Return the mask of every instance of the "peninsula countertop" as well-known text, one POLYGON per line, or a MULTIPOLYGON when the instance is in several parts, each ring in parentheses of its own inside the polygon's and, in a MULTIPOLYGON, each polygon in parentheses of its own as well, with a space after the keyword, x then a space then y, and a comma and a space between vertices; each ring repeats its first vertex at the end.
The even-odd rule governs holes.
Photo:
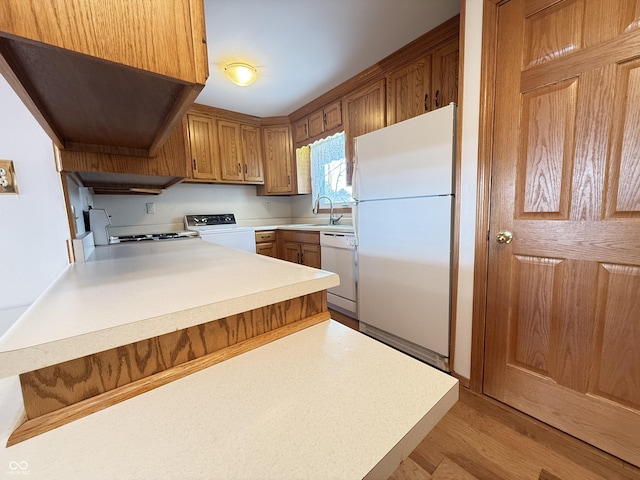
POLYGON ((71 264, 0 339, 0 378, 11 376, 209 321, 329 288, 340 284, 336 274, 233 249, 194 239, 136 244, 123 244, 97 248, 89 262, 71 264))
MULTIPOLYGON (((326 321, 313 326, 8 448, 0 447, 0 472, 46 480, 101 479, 156 480, 278 479, 386 479, 458 399, 458 382, 454 378, 334 321, 326 321)), ((15 378, 0 379, 0 442, 4 442, 21 413, 19 386, 15 378)))

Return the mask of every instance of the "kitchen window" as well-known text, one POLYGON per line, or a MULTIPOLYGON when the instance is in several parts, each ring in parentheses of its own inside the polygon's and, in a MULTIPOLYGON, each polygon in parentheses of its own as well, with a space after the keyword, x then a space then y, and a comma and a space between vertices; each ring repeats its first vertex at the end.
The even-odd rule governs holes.
MULTIPOLYGON (((318 197, 329 197, 333 202, 334 209, 345 209, 349 211, 353 202, 351 185, 347 185, 347 165, 345 151, 345 135, 343 131, 336 134, 317 141, 310 145, 311 178, 312 196, 312 207, 318 197)), ((320 198, 320 209, 329 209, 331 203, 325 198, 320 198)))

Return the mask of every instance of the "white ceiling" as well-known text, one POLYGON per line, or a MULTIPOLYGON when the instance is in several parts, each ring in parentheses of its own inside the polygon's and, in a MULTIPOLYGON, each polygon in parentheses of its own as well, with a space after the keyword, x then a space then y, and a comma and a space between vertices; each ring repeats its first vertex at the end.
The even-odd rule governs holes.
POLYGON ((287 115, 370 66, 458 13, 460 0, 205 0, 205 6, 210 75, 204 89, 195 102, 261 117, 287 115), (249 87, 238 87, 224 77, 223 67, 233 61, 242 61, 254 65, 260 71, 257 81, 249 87))

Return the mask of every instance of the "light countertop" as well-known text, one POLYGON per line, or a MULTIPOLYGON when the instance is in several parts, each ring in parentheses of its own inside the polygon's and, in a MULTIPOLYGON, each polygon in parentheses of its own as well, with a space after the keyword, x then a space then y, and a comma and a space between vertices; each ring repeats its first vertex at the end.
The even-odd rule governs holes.
MULTIPOLYGON (((27 475, 31 479, 65 480, 80 479, 187 479, 191 480, 240 479, 336 479, 387 478, 458 399, 458 382, 450 376, 333 321, 327 321, 273 342, 8 448, 0 447, 0 471, 12 475, 27 475)), ((16 378, 0 379, 0 440, 4 445, 21 412, 19 388, 16 378)))
POLYGON ((194 239, 97 247, 89 262, 72 264, 62 274, 0 339, 0 378, 10 376, 166 333, 332 287, 340 283, 336 274, 233 249, 194 239))
POLYGON ((255 231, 270 230, 298 230, 302 231, 333 232, 354 233, 354 229, 353 225, 340 224, 336 225, 320 224, 281 224, 279 225, 255 226, 255 231))

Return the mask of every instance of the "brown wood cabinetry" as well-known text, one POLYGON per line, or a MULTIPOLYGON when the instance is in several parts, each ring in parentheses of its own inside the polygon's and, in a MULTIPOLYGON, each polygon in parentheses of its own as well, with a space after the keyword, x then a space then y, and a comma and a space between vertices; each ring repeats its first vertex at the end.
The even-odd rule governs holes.
POLYGON ((208 69, 203 0, 154 0, 152 14, 144 2, 137 0, 110 0, 99 2, 88 0, 3 0, 0 18, 0 71, 59 149, 98 153, 141 156, 156 156, 204 85, 208 74, 208 69))
POLYGON ((278 239, 280 258, 284 260, 316 268, 321 268, 321 260, 319 232, 307 232, 291 230, 280 230, 278 233, 278 239))
POLYGON ((264 188, 259 188, 259 193, 264 195, 283 194, 290 194, 297 193, 295 173, 294 156, 291 134, 291 129, 289 125, 274 125, 270 126, 264 126, 262 130, 263 150, 265 170, 264 188))
POLYGON ((312 113, 308 116, 294 123, 294 142, 297 147, 308 144, 325 136, 337 132, 343 123, 342 114, 342 102, 339 100, 329 104, 323 108, 312 113))
POLYGON ((390 125, 447 105, 452 102, 457 102, 458 62, 458 39, 455 38, 434 49, 428 54, 390 73, 387 77, 388 86, 387 95, 387 124, 390 125))
POLYGON ((385 80, 384 78, 357 90, 344 97, 343 102, 345 113, 345 146, 348 168, 348 173, 349 183, 352 175, 353 153, 353 139, 357 136, 377 130, 385 126, 385 108, 386 104, 385 99, 385 80))
POLYGON ((294 137, 294 141, 296 145, 301 144, 306 144, 308 139, 310 138, 309 133, 309 121, 308 117, 298 121, 293 124, 294 137))
POLYGON ((388 85, 387 102, 387 125, 393 124, 419 115, 431 110, 431 102, 433 97, 431 93, 431 55, 426 55, 411 63, 393 72, 387 78, 388 85))
MULTIPOLYGON (((205 182, 209 183, 260 184, 264 182, 263 171, 263 164, 260 129, 257 125, 243 123, 235 118, 244 118, 241 114, 234 113, 234 118, 228 118, 220 115, 221 110, 199 106, 197 110, 188 112, 185 124, 185 135, 188 142, 187 153, 190 172, 189 181, 205 182)), ((247 119, 252 120, 253 116, 247 119)))
POLYGON ((258 127, 225 120, 217 119, 218 152, 221 170, 221 181, 236 183, 260 183, 264 182, 262 151, 260 143, 260 131, 258 127))
POLYGON ((434 51, 432 57, 432 90, 433 94, 432 109, 436 109, 458 101, 458 80, 459 58, 459 42, 458 38, 454 38, 434 51))
POLYGON ((55 149, 56 160, 61 171, 72 174, 79 184, 93 189, 94 194, 159 194, 165 189, 187 177, 187 167, 185 163, 185 140, 182 128, 176 128, 155 157, 151 158, 144 158, 133 156, 88 152, 55 149))
POLYGON ((278 258, 277 242, 276 231, 267 231, 261 230, 255 232, 256 249, 256 253, 267 256, 278 258))
POLYGON ((216 156, 215 123, 212 117, 190 113, 186 116, 187 120, 187 129, 189 148, 187 149, 190 153, 189 157, 192 175, 193 179, 208 180, 218 180, 219 176, 218 162, 216 156))

